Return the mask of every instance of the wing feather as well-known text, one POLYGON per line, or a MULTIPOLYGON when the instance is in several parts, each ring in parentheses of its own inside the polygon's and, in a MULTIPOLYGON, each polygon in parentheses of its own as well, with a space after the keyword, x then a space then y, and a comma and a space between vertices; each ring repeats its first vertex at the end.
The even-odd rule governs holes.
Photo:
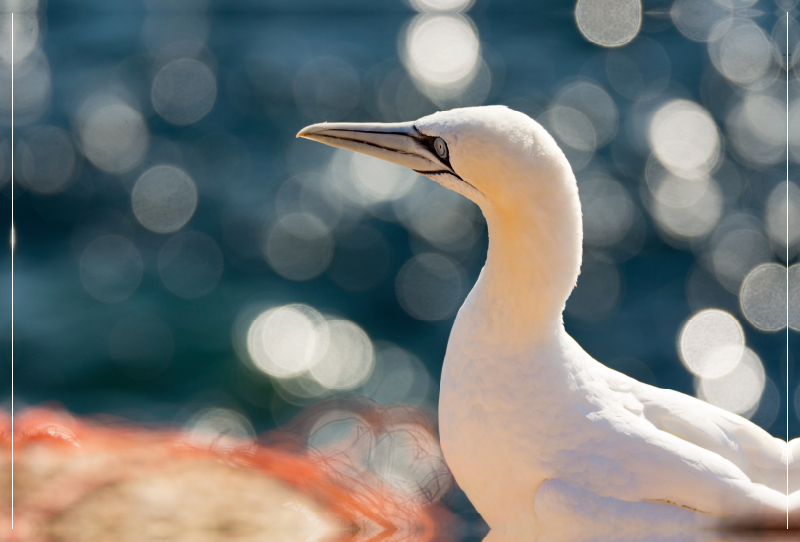
POLYGON ((728 460, 739 468, 755 483, 759 483, 785 494, 787 489, 787 466, 792 470, 797 470, 797 481, 800 486, 800 439, 795 440, 798 453, 798 465, 790 464, 791 458, 790 448, 785 441, 772 437, 768 432, 742 417, 724 410, 693 397, 671 390, 662 389, 644 384, 608 368, 609 385, 618 393, 641 404, 641 416, 660 430, 704 449, 711 451, 728 460))

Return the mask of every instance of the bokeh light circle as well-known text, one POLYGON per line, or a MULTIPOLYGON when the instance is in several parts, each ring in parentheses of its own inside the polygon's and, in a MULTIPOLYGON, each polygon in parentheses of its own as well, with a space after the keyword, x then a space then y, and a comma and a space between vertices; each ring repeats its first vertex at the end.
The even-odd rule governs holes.
POLYGON ((473 4, 475 0, 408 0, 413 9, 422 12, 434 11, 459 12, 467 11, 473 4))
POLYGON ((395 164, 359 153, 351 153, 353 179, 359 192, 368 203, 373 204, 396 200, 407 193, 420 177, 416 172, 395 164))
POLYGON ((693 177, 709 173, 720 159, 720 138, 714 121, 706 110, 697 104, 688 100, 679 99, 668 102, 653 115, 649 128, 649 139, 655 154, 663 165, 675 174, 687 177, 693 177))
POLYGON ((375 369, 363 386, 363 393, 382 404, 387 405, 400 403, 415 405, 420 405, 428 398, 428 394, 434 385, 431 377, 426 368, 419 358, 401 347, 388 343, 376 345, 377 351, 375 369))
POLYGON ((586 39, 593 43, 606 47, 615 47, 623 45, 633 40, 640 30, 642 18, 642 5, 640 0, 578 0, 575 9, 575 19, 580 31, 586 39))
POLYGON ((575 149, 582 151, 594 152, 598 145, 596 132, 592 123, 584 113, 575 109, 558 105, 550 109, 546 114, 548 126, 559 141, 575 149))
POLYGON ((271 228, 264 244, 264 253, 269 264, 278 274, 290 280, 303 281, 312 279, 324 272, 333 258, 334 242, 329 227, 318 218, 308 213, 292 213, 283 217, 271 228))
POLYGON ((726 126, 729 139, 735 151, 754 169, 762 169, 767 166, 779 163, 785 159, 786 141, 786 110, 784 100, 771 95, 754 92, 748 92, 738 104, 731 109, 726 118, 726 126))
POLYGON ((675 0, 670 10, 670 16, 677 29, 686 37, 694 41, 705 42, 711 40, 718 39, 730 21, 732 16, 731 11, 720 2, 712 0, 675 0))
POLYGON ((661 183, 653 199, 651 212, 660 230, 670 238, 683 241, 703 238, 710 234, 718 223, 722 215, 723 209, 723 198, 717 182, 713 179, 704 180, 704 188, 696 198, 693 190, 688 191, 676 190, 673 184, 678 183, 683 184, 684 180, 678 177, 672 176, 668 182, 661 183), (678 197, 677 201, 671 198, 678 197))
MULTIPOLYGON (((50 65, 45 55, 39 47, 34 47, 25 60, 15 63, 14 68, 13 87, 14 91, 13 110, 13 118, 15 126, 20 126, 30 124, 36 121, 48 110, 52 96, 52 77, 50 65)), ((0 110, 4 113, 0 118, 0 124, 10 125, 12 105, 11 94, 11 64, 0 62, 0 110)), ((6 38, 6 44, 10 41, 6 38)))
POLYGON ((279 378, 287 378, 301 374, 324 355, 328 347, 329 337, 328 324, 318 312, 305 305, 294 304, 270 309, 259 314, 252 322, 247 333, 247 352, 257 368, 271 376, 279 378))
POLYGON ((766 217, 765 226, 770 239, 775 247, 776 254, 783 259, 787 257, 787 247, 789 259, 797 254, 800 237, 800 189, 793 181, 785 181, 780 183, 771 191, 766 204, 766 217))
POLYGON ((159 59, 167 59, 196 56, 201 53, 210 33, 210 20, 204 13, 193 13, 189 10, 176 9, 169 7, 171 0, 160 0, 164 7, 155 12, 151 11, 141 24, 141 39, 145 47, 152 57, 159 59))
POLYGON ((149 132, 141 113, 124 103, 96 104, 90 101, 83 107, 86 111, 79 127, 79 132, 82 150, 86 157, 98 168, 109 173, 124 173, 136 166, 144 156, 149 144, 149 132))
POLYGON ((367 379, 374 366, 375 355, 373 346, 367 334, 358 326, 352 322, 344 320, 333 320, 328 323, 329 340, 324 353, 319 359, 309 367, 310 372, 316 381, 326 388, 338 390, 351 389, 358 386, 367 379))
POLYGON ((602 174, 596 174, 580 180, 579 189, 583 220, 584 242, 593 246, 613 246, 624 238, 634 223, 636 216, 636 206, 627 191, 620 182, 602 174))
POLYGON ((736 25, 724 35, 718 46, 718 54, 712 54, 711 57, 716 67, 727 79, 740 84, 746 84, 754 82, 764 75, 772 61, 773 51, 773 46, 770 39, 759 26, 748 21, 748 24, 736 25))
POLYGON ((645 180, 648 188, 653 197, 661 203, 675 207, 687 207, 697 203, 709 188, 709 185, 712 181, 710 177, 704 175, 688 178, 677 175, 663 168, 655 157, 651 157, 645 169, 645 180))
POLYGON ((697 375, 704 378, 716 378, 726 374, 736 367, 742 357, 744 349, 744 332, 738 321, 727 312, 715 309, 708 309, 695 314, 685 323, 680 332, 678 341, 681 359, 688 370, 697 375))
POLYGON ((419 504, 425 504, 435 501, 450 489, 452 481, 437 440, 430 432, 413 423, 400 424, 393 426, 379 435, 376 441, 370 457, 370 470, 382 480, 419 504))
POLYGON ((217 89, 216 78, 208 66, 193 58, 183 58, 171 61, 161 68, 153 80, 151 92, 151 98, 153 106, 160 116, 172 124, 184 126, 195 123, 209 113, 213 106, 216 99, 217 89))
MULTIPOLYGON (((578 111, 591 123, 595 141, 593 145, 585 150, 601 147, 608 143, 616 134, 619 116, 615 102, 605 90, 597 84, 586 81, 577 81, 561 89, 556 97, 555 102, 558 106, 578 111)), ((580 144, 575 148, 581 148, 580 144)))
POLYGON ((746 277, 742 284, 740 296, 740 302, 742 311, 749 322, 759 329, 766 331, 777 331, 786 326, 787 310, 787 269, 783 266, 772 263, 756 266, 746 277))
POLYGON ((6 4, 8 12, 14 11, 13 37, 11 37, 12 32, 11 17, 3 17, 0 26, 0 34, 4 38, 0 47, 0 58, 5 64, 9 65, 13 62, 17 64, 23 64, 25 60, 36 48, 40 40, 39 14, 37 8, 38 1, 28 2, 15 2, 6 4), (12 41, 13 43, 13 60, 12 57, 12 41))
POLYGON ((711 404, 732 412, 741 414, 750 411, 757 406, 765 387, 766 377, 763 365, 759 357, 750 348, 744 348, 739 362, 728 372, 716 378, 702 378, 700 384, 703 398, 711 404))
POLYGON ((209 408, 199 412, 188 421, 185 430, 192 445, 201 448, 224 452, 252 445, 254 440, 255 432, 250 422, 242 415, 230 409, 216 408, 209 408))
POLYGON ((24 134, 20 142, 22 149, 21 172, 25 183, 32 191, 43 194, 53 194, 62 191, 70 180, 76 165, 76 154, 70 137, 63 129, 53 126, 37 126, 24 134))
POLYGON ((469 83, 474 75, 480 54, 480 44, 476 30, 465 17, 453 15, 419 15, 410 24, 406 30, 403 57, 407 68, 412 75, 423 82, 438 87, 458 86, 462 87, 469 83))
POLYGON ((178 167, 166 165, 160 165, 151 168, 144 172, 136 182, 131 195, 131 203, 134 214, 139 222, 148 229, 157 233, 170 233, 178 230, 186 224, 194 213, 197 203, 198 195, 194 182, 188 174, 178 167))
POLYGON ((437 184, 429 183, 419 183, 394 209, 404 225, 434 246, 442 250, 455 252, 467 249, 474 245, 481 231, 480 212, 477 205, 456 193, 437 184))
POLYGON ((800 264, 793 264, 788 270, 788 323, 790 328, 796 331, 800 331, 800 264))

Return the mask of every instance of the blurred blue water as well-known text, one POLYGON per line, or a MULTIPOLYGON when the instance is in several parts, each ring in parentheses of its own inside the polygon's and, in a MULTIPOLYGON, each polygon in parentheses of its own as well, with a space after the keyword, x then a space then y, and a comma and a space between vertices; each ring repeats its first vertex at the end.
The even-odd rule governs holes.
MULTIPOLYGON (((170 150, 153 142, 143 164, 130 174, 110 175, 79 157, 79 172, 65 191, 49 196, 19 189, 15 207, 17 246, 15 265, 15 390, 18 403, 59 402, 77 414, 107 412, 148 421, 185 421, 200 406, 212 404, 243 412, 260 432, 284 421, 301 408, 279 398, 270 379, 244 371, 232 343, 232 326, 243 308, 257 301, 272 304, 305 303, 324 313, 340 315, 360 325, 373 340, 391 341, 419 357, 437 382, 453 317, 435 322, 417 320, 404 311, 397 299, 394 276, 413 254, 411 234, 403 225, 367 214, 358 220, 383 234, 390 247, 389 269, 376 288, 363 292, 345 291, 326 273, 306 282, 289 281, 273 271, 258 253, 257 238, 260 217, 273 213, 279 187, 305 162, 312 165, 327 160, 331 151, 295 141, 294 134, 304 125, 329 119, 306 117, 296 105, 294 77, 309 60, 321 56, 344 58, 361 79, 359 104, 341 120, 393 120, 377 117, 375 80, 401 67, 397 39, 415 12, 401 1, 312 0, 215 2, 205 11, 209 36, 199 57, 213 67, 217 82, 217 99, 208 115, 190 126, 173 126, 155 113, 149 97, 155 63, 141 39, 148 13, 144 6, 125 3, 50 1, 41 16, 41 45, 52 73, 52 100, 37 122, 74 130, 76 112, 85 97, 96 89, 122 83, 139 103, 152 137, 195 149, 176 160, 195 179, 199 190, 199 205, 186 228, 208 234, 222 249, 225 267, 220 284, 209 294, 197 299, 182 299, 163 287, 156 263, 166 237, 139 226, 132 214, 128 189, 146 167, 164 162, 170 150), (130 299, 106 304, 90 296, 81 282, 75 232, 92 220, 133 240, 143 259, 142 281, 130 299), (174 350, 168 368, 158 376, 145 380, 127 377, 109 358, 109 335, 121 319, 140 312, 155 315, 171 328, 174 350), (257 89, 253 71, 269 83, 257 89)), ((687 298, 687 278, 697 263, 696 254, 664 243, 647 213, 643 211, 645 239, 633 257, 617 264, 623 286, 615 309, 596 321, 565 314, 566 329, 596 359, 658 385, 694 394, 692 376, 680 363, 675 342, 683 322, 703 305, 728 310, 744 323, 748 345, 758 353, 781 395, 778 417, 767 428, 775 436, 786 436, 786 332, 762 333, 745 322, 736 297, 711 279, 693 306, 687 298), (645 365, 626 363, 630 357, 645 365)), ((572 2, 477 1, 471 11, 494 82, 485 103, 508 103, 538 117, 566 81, 583 75, 609 88, 603 69, 606 50, 584 40, 574 23, 572 2)), ((665 94, 697 100, 716 116, 715 101, 727 98, 723 93, 702 96, 702 80, 709 68, 705 44, 689 41, 672 26, 666 13, 669 2, 647 3, 641 36, 661 44, 670 61, 670 81, 665 94)), ((638 203, 646 155, 637 150, 636 134, 624 121, 634 103, 611 90, 622 120, 615 140, 595 153, 638 203)), ((755 209, 783 173, 781 164, 753 174, 737 206, 755 209)), ((466 275, 464 296, 482 268, 487 243, 486 233, 459 258, 466 275)), ((3 250, 0 304, 10 306, 10 258, 3 250)), ((798 382, 789 365, 789 434, 800 434, 792 397, 798 382)), ((9 366, 9 313, 2 312, 3 371, 9 366)), ((757 23, 771 29, 774 16, 768 2, 761 2, 763 13, 757 23)), ((11 223, 8 203, 0 209, 5 224, 11 223)), ((797 333, 790 334, 789 351, 798 347, 797 333)), ((418 107, 423 113, 437 110, 429 101, 418 107)))

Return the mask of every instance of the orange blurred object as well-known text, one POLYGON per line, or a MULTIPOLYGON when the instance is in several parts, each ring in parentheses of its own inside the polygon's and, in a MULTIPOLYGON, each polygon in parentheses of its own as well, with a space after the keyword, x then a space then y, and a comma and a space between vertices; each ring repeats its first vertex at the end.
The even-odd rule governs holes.
MULTIPOLYGON (((438 445, 423 417, 404 407, 394 409, 355 402, 341 407, 341 403, 321 405, 301 414, 288 430, 268 433, 257 443, 215 445, 224 433, 210 445, 192 441, 187 432, 102 423, 73 417, 63 410, 39 408, 21 412, 14 419, 14 531, 10 528, 10 468, 12 435, 9 415, 0 417, 0 463, 0 517, 11 540, 38 541, 138 541, 151 539, 200 542, 233 539, 240 541, 268 539, 275 542, 345 540, 362 541, 439 540, 442 526, 453 526, 454 516, 435 500, 450 487, 450 477, 436 453, 438 445), (358 454, 378 450, 387 437, 403 443, 403 448, 392 448, 392 472, 422 472, 437 490, 414 494, 374 464, 367 468, 358 454), (434 442, 433 463, 419 460, 430 452, 428 442, 434 442), (397 453, 410 443, 415 447, 410 454, 397 453), (403 440, 391 434, 403 430, 403 440), (325 442, 311 442, 322 434, 325 442)), ((426 484, 414 483, 416 490, 426 484)), ((372 463, 386 464, 374 458, 372 463)))

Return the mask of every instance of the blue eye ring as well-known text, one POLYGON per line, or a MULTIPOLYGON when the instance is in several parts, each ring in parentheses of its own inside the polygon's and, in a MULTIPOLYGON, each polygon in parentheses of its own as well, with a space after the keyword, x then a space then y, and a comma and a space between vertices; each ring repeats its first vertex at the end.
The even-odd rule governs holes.
POLYGON ((438 137, 434 141, 433 145, 436 152, 439 157, 443 159, 446 159, 448 155, 448 150, 447 146, 445 142, 442 138, 438 137))

